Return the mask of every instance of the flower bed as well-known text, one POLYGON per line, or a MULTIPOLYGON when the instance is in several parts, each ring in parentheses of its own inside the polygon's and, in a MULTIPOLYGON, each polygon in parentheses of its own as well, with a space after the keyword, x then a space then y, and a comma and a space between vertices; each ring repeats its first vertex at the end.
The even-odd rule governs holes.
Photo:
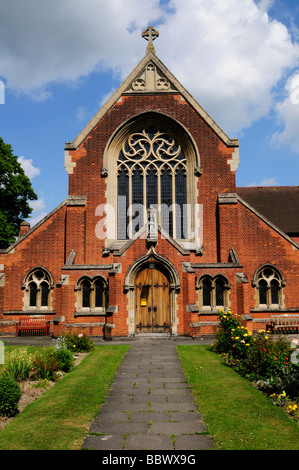
POLYGON ((26 348, 16 349, 7 354, 3 373, 1 377, 12 380, 21 388, 21 397, 18 397, 14 412, 10 412, 5 402, 5 394, 6 380, 2 380, 2 390, 0 385, 0 429, 7 425, 14 417, 18 413, 22 411, 28 404, 36 399, 45 391, 59 380, 82 360, 86 355, 90 351, 94 348, 94 343, 82 334, 77 335, 65 335, 56 339, 50 348, 43 348, 37 351, 33 354, 29 354, 26 348))
POLYGON ((299 419, 298 403, 299 401, 299 367, 297 357, 299 350, 294 351, 299 345, 299 341, 294 339, 292 343, 281 337, 274 337, 263 330, 259 330, 254 336, 250 333, 246 327, 242 326, 241 318, 230 311, 225 312, 219 308, 219 328, 215 343, 212 347, 215 352, 222 355, 224 362, 270 397, 273 403, 281 408, 285 411, 292 417, 297 420, 299 419))

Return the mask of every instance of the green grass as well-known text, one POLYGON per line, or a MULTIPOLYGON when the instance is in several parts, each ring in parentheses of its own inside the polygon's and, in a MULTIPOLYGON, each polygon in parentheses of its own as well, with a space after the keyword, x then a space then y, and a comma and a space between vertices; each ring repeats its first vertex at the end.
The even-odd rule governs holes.
POLYGON ((125 345, 116 346, 106 345, 96 347, 82 362, 53 387, 49 389, 38 399, 26 407, 24 411, 15 417, 13 421, 0 431, 0 450, 73 450, 80 449, 91 422, 98 414, 108 392, 117 370, 129 346, 125 345))
MULTIPOLYGON (((269 399, 234 371, 222 363, 220 357, 204 346, 178 346, 181 361, 199 409, 213 439, 215 449, 224 450, 299 450, 299 426, 282 411, 273 405, 269 399)), ((53 387, 49 389, 38 399, 30 405, 0 432, 0 450, 73 450, 80 449, 91 422, 99 413, 117 370, 129 346, 125 345, 106 345, 97 347, 81 363, 53 387)))
POLYGON ((220 357, 204 346, 178 346, 178 350, 187 379, 192 387, 195 399, 202 416, 213 438, 215 448, 219 450, 299 450, 299 426, 281 410, 276 407, 265 395, 231 369, 222 363, 220 357))

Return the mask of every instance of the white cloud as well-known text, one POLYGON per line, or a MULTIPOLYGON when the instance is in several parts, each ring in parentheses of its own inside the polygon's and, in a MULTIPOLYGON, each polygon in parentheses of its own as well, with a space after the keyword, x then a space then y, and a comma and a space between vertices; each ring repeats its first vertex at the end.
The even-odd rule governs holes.
POLYGON ((44 211, 39 213, 35 215, 32 212, 32 216, 28 221, 30 224, 31 229, 34 226, 44 218, 44 217, 48 214, 44 211))
POLYGON ((18 161, 22 167, 26 175, 30 180, 36 176, 37 176, 41 173, 40 172, 39 168, 33 166, 33 160, 31 159, 25 158, 24 156, 20 156, 19 158, 18 156, 18 161))
POLYGON ((78 106, 76 110, 76 115, 77 119, 79 122, 83 122, 86 121, 89 116, 89 113, 84 106, 78 106))
POLYGON ((0 28, 1 32, 0 53, 0 71, 7 81, 7 86, 19 90, 43 95, 47 84, 54 81, 73 81, 94 71, 98 65, 119 71, 133 64, 137 50, 141 48, 139 37, 141 28, 146 27, 149 19, 156 20, 161 13, 158 0, 148 0, 144 2, 137 0, 76 0, 25 0, 2 0, 1 5, 0 28))
POLYGON ((160 35, 155 44, 157 55, 225 131, 232 137, 238 132, 275 109, 274 88, 299 61, 299 45, 294 44, 287 28, 279 21, 270 19, 267 12, 274 0, 262 0, 258 3, 250 0, 170 0, 167 6, 161 6, 158 0, 84 0, 50 0, 12 0, 2 0, 0 23, 1 36, 0 49, 0 72, 7 81, 7 87, 34 95, 41 99, 49 97, 48 84, 52 82, 72 82, 98 69, 110 69, 123 80, 145 54, 146 44, 141 38, 141 31, 150 23, 159 29, 160 35))
POLYGON ((292 75, 288 81, 285 88, 286 92, 285 98, 276 105, 276 110, 278 122, 282 127, 282 130, 275 133, 272 140, 273 144, 279 146, 286 145, 291 148, 294 152, 299 153, 299 71, 298 71, 292 75))
POLYGON ((165 24, 160 26, 161 38, 167 36, 165 40, 159 44, 159 49, 167 59, 167 65, 206 110, 227 132, 234 133, 239 131, 261 117, 267 115, 274 105, 273 89, 283 77, 285 72, 299 60, 299 46, 293 44, 287 28, 281 23, 270 19, 266 11, 267 1, 260 8, 251 0, 217 0, 199 1, 171 0, 177 12, 169 18, 165 24))
POLYGON ((32 227, 41 220, 47 215, 47 212, 45 211, 46 207, 46 205, 43 197, 42 197, 35 201, 30 201, 29 204, 30 206, 33 210, 31 214, 30 218, 28 218, 28 222, 29 222, 31 227, 32 227))
POLYGON ((248 187, 263 187, 274 186, 278 186, 278 179, 275 177, 266 177, 259 183, 253 182, 245 186, 248 187))
POLYGON ((44 198, 40 198, 40 199, 34 201, 30 201, 30 207, 36 212, 40 212, 44 210, 45 208, 45 203, 44 198))

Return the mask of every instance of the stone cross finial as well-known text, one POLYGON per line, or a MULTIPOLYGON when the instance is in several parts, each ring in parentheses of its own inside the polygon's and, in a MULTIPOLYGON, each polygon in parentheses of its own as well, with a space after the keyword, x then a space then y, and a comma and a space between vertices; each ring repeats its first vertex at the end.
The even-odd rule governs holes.
POLYGON ((151 51, 155 53, 155 49, 153 45, 153 41, 159 36, 159 32, 152 27, 153 26, 148 26, 148 28, 142 33, 142 37, 148 41, 147 52, 149 52, 151 51))

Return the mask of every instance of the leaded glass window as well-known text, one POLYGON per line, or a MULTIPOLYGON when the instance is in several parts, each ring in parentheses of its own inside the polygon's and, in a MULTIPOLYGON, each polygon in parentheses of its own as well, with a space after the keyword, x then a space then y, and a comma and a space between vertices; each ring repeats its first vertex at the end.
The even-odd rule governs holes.
POLYGON ((204 279, 202 282, 202 304, 205 306, 211 306, 211 281, 208 279, 204 279))
POLYGON ((79 312, 82 308, 84 312, 85 311, 89 310, 90 312, 96 309, 105 310, 108 303, 108 285, 106 281, 101 277, 90 278, 86 276, 79 280, 75 289, 77 292, 77 309, 79 312))
POLYGON ((43 282, 41 285, 41 306, 45 307, 48 306, 49 287, 49 286, 47 282, 43 282))
POLYGON ((201 277, 197 283, 197 289, 199 289, 199 305, 201 309, 206 310, 213 310, 217 311, 217 308, 220 307, 227 309, 229 306, 229 294, 230 286, 226 278, 222 275, 216 275, 214 278, 209 275, 205 275, 201 277))
POLYGON ((224 304, 224 283, 222 279, 220 278, 218 279, 216 279, 216 305, 219 306, 223 306, 224 304))
POLYGON ((267 285, 266 281, 262 279, 262 280, 259 281, 259 292, 260 304, 267 304, 267 285))
POLYGON ((94 285, 95 289, 95 307, 104 307, 105 305, 105 291, 103 283, 101 280, 96 280, 94 285))
POLYGON ((82 307, 85 308, 89 308, 90 306, 90 302, 91 286, 90 281, 86 280, 82 282, 82 307))
POLYGON ((35 282, 31 282, 30 285, 29 290, 30 288, 30 307, 36 307, 37 301, 37 286, 35 282))
POLYGON ((46 309, 51 307, 51 300, 50 291, 53 287, 53 282, 49 273, 41 268, 37 268, 31 270, 27 275, 24 281, 23 288, 25 290, 24 297, 24 309, 33 309, 37 310, 41 308, 46 309))
POLYGON ((156 214, 159 225, 169 234, 178 239, 188 239, 186 218, 187 192, 187 172, 186 159, 181 147, 173 136, 166 132, 153 127, 149 127, 139 132, 134 133, 129 136, 122 146, 117 163, 118 186, 117 229, 118 239, 127 239, 133 236, 146 222, 146 209, 152 207, 156 210, 156 214))
POLYGON ((259 296, 259 305, 270 307, 272 305, 277 306, 281 306, 283 302, 282 297, 282 289, 284 285, 282 278, 278 270, 271 266, 266 266, 258 271, 256 287, 258 288, 259 296))

